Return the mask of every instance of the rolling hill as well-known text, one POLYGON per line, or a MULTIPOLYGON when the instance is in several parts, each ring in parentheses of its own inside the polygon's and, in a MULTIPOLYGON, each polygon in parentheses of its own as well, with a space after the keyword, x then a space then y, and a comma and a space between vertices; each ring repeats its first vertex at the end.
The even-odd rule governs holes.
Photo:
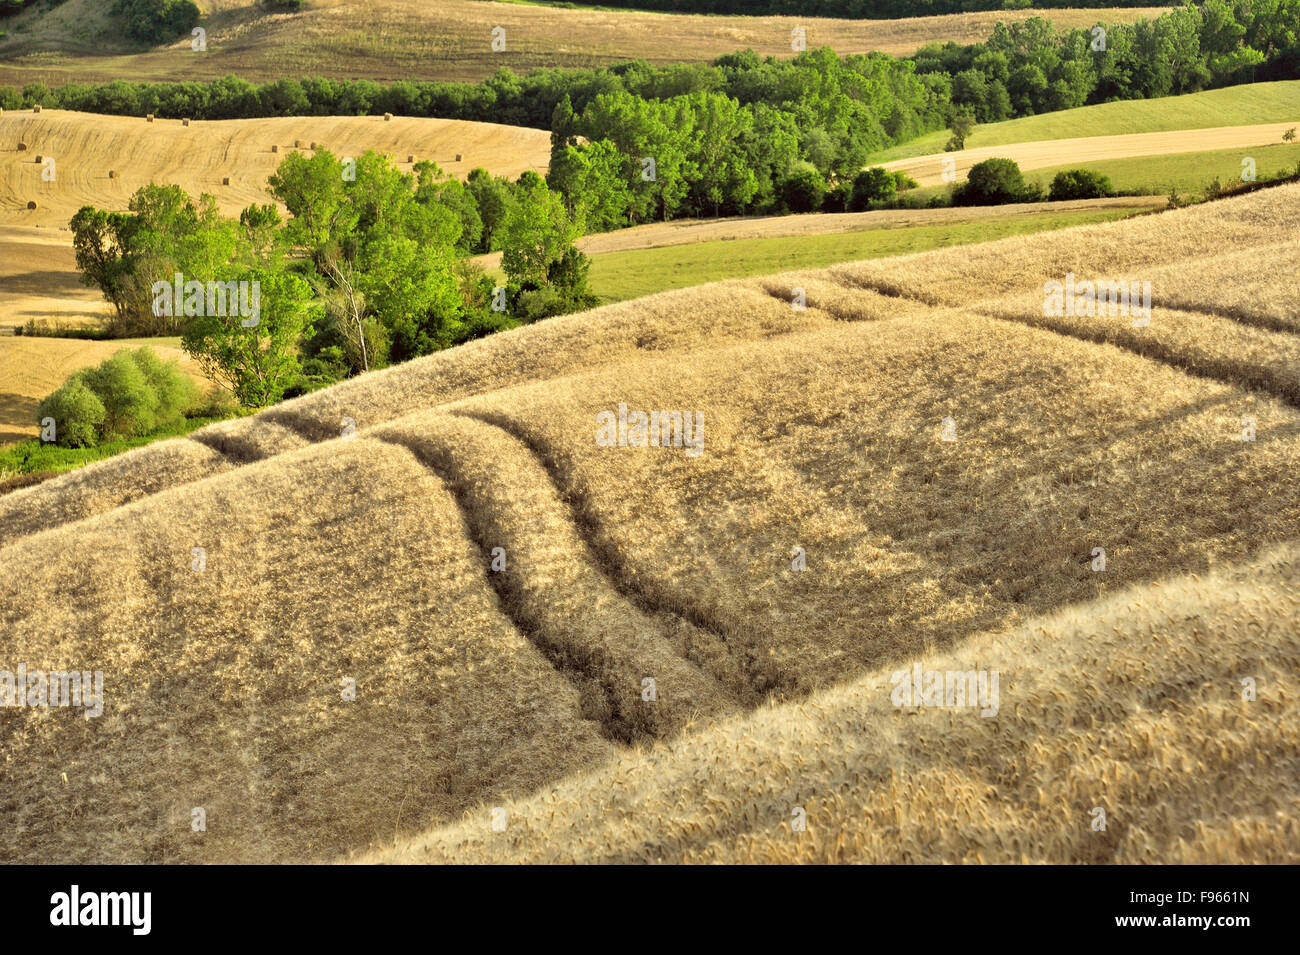
POLYGON ((391 155, 403 171, 410 171, 410 158, 435 161, 447 173, 463 178, 478 165, 511 179, 530 168, 545 174, 550 159, 548 131, 466 121, 403 117, 308 117, 190 122, 109 116, 48 109, 40 111, 9 111, 0 116, 0 163, 5 171, 0 186, 0 225, 64 227, 83 203, 123 210, 133 191, 151 182, 181 185, 192 195, 210 191, 225 214, 236 214, 249 204, 271 201, 266 189, 267 179, 290 151, 309 152, 314 142, 340 156, 358 156, 370 149, 391 155), (55 159, 55 181, 45 181, 37 155, 55 159))
MULTIPOLYGON (((967 138, 968 149, 1077 138, 1208 129, 1227 126, 1252 126, 1296 121, 1300 116, 1300 79, 1238 85, 1199 92, 1150 99, 1116 101, 978 125, 967 138)), ((942 129, 872 155, 872 164, 942 152, 951 133, 942 129)))
POLYGON ((151 862, 338 860, 1293 862, 1300 860, 1297 543, 1300 539, 1300 278, 1293 271, 1298 184, 1137 220, 681 290, 539 323, 354 380, 0 497, 0 617, 7 667, 104 672, 103 716, 27 707, 6 710, 4 861, 151 862), (1152 319, 1044 314, 1044 284, 1067 276, 1151 282, 1152 319), (979 707, 899 704, 897 673, 999 673, 1000 694, 979 707), (692 413, 694 446, 604 446, 597 425, 621 409, 692 413))
POLYGON ((298 14, 273 14, 246 0, 211 0, 203 5, 208 51, 194 55, 188 38, 152 51, 120 39, 97 0, 69 0, 53 10, 30 12, 14 19, 7 38, 0 39, 0 84, 88 82, 122 79, 151 80, 211 79, 234 73, 248 80, 280 78, 291 63, 295 75, 382 80, 481 80, 503 66, 521 72, 539 68, 591 67, 634 58, 656 63, 703 62, 750 46, 762 55, 791 55, 791 30, 804 26, 809 47, 827 45, 844 54, 879 50, 894 55, 909 55, 928 42, 974 42, 987 38, 998 21, 1016 22, 1045 13, 1060 29, 1154 18, 1168 7, 997 11, 880 21, 785 17, 715 16, 573 9, 471 0, 371 0, 363 5, 345 0, 313 0, 298 14), (505 29, 506 49, 494 53, 490 45, 495 27, 505 29))
MULTIPOLYGON (((1300 120, 1289 120, 1284 122, 1258 125, 1082 137, 1058 140, 1029 141, 978 147, 893 160, 880 164, 886 169, 903 171, 923 187, 944 184, 945 162, 954 162, 952 172, 959 182, 974 164, 993 158, 1013 159, 1024 171, 1111 160, 1123 161, 1141 157, 1169 156, 1186 153, 1232 149, 1251 150, 1282 143, 1284 133, 1295 128, 1300 120)), ((1295 116, 1300 117, 1299 103, 1295 116)))

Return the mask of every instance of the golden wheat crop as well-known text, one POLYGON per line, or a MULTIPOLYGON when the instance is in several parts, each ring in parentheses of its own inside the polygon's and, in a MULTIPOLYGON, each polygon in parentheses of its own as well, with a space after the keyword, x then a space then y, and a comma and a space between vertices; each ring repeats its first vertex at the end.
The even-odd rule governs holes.
POLYGON ((1300 405, 1288 274, 1299 185, 1187 209, 1041 236, 673 292, 533 325, 374 374, 0 497, 0 627, 6 636, 0 666, 104 671, 104 716, 28 707, 5 710, 6 861, 616 861, 1293 862, 1300 859, 1297 716, 1300 405), (1043 285, 1066 274, 1152 281, 1152 322, 1043 315, 1043 285), (899 705, 897 673, 998 671, 1001 691, 990 711, 899 705), (699 446, 602 446, 601 414, 691 412, 699 446))
POLYGON ((213 193, 224 214, 235 215, 248 204, 270 202, 266 181, 289 152, 296 150, 310 155, 312 142, 340 156, 359 156, 369 149, 386 154, 406 173, 412 169, 407 157, 436 162, 443 171, 463 178, 476 166, 513 179, 529 168, 545 174, 550 160, 548 131, 465 121, 404 117, 298 117, 192 122, 186 126, 179 120, 110 116, 47 109, 40 111, 7 111, 0 118, 0 162, 5 170, 0 189, 0 225, 64 227, 84 203, 123 211, 132 193, 148 183, 178 184, 192 195, 213 193), (43 178, 44 165, 34 161, 37 154, 54 159, 54 179, 43 178), (18 142, 28 143, 28 151, 18 151, 18 142))

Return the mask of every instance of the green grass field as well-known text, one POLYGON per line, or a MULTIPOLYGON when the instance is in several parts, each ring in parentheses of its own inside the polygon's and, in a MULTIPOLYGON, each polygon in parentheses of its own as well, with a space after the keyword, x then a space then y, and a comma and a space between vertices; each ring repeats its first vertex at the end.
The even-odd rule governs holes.
MULTIPOLYGON (((1107 103, 978 126, 967 140, 967 148, 1070 138, 1259 124, 1300 120, 1300 80, 1243 85, 1178 96, 1107 103)), ((873 155, 869 164, 942 152, 951 133, 943 129, 873 155)))
POLYGON ((16 475, 43 473, 60 473, 163 439, 185 435, 204 426, 224 419, 220 417, 197 417, 185 419, 174 427, 162 429, 148 435, 104 443, 90 448, 66 448, 42 442, 39 438, 33 438, 0 449, 0 488, 3 488, 3 479, 16 475))
POLYGON ((1133 213, 1130 209, 1118 209, 1053 212, 1047 206, 1040 215, 993 217, 977 222, 876 229, 865 232, 709 242, 663 248, 604 253, 592 257, 590 276, 592 290, 606 303, 725 279, 767 274, 796 269, 823 267, 842 262, 899 255, 1123 218, 1133 213))
POLYGON ((1249 151, 1237 149, 1199 152, 1065 165, 1026 173, 1025 178, 1047 187, 1056 173, 1066 169, 1082 168, 1107 175, 1116 190, 1146 192, 1163 196, 1175 188, 1180 195, 1199 194, 1216 177, 1224 185, 1240 181, 1243 170, 1242 162, 1246 155, 1255 160, 1257 178, 1262 179, 1284 171, 1293 173, 1300 160, 1300 143, 1260 146, 1249 151))
MULTIPOLYGON (((1039 184, 1046 190, 1056 173, 1070 169, 1085 169, 1108 176, 1115 191, 1127 193, 1166 195, 1174 189, 1183 197, 1200 195, 1216 177, 1224 186, 1240 181, 1243 170, 1242 161, 1247 155, 1256 160, 1256 178, 1261 179, 1284 172, 1294 172, 1300 160, 1300 143, 1285 144, 1279 143, 1247 150, 1231 149, 1076 163, 1025 172, 1025 181, 1039 184)), ((951 186, 925 186, 909 194, 924 199, 948 192, 951 186)))

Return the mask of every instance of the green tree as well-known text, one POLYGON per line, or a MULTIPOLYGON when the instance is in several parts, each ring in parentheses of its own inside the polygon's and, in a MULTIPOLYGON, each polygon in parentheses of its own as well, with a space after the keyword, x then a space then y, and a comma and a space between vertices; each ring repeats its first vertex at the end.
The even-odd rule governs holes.
POLYGON ((821 173, 809 162, 797 162, 784 179, 781 192, 783 202, 791 212, 800 213, 816 211, 821 208, 825 197, 826 185, 821 173))
POLYGON ((850 203, 850 211, 862 211, 868 209, 875 203, 886 203, 896 199, 898 180, 895 175, 880 167, 871 167, 860 172, 854 179, 850 203))
POLYGON ((588 144, 563 146, 553 157, 547 177, 548 185, 563 195, 571 212, 593 232, 607 231, 626 223, 632 198, 629 163, 610 140, 598 140, 588 144))
POLYGON ((967 181, 954 189, 953 204, 958 206, 989 205, 1035 201, 1041 197, 1041 191, 1036 187, 1027 185, 1017 164, 1009 159, 993 158, 978 163, 969 170, 967 181))
POLYGON ((249 269, 238 280, 256 283, 260 308, 257 323, 251 327, 243 325, 240 315, 224 316, 206 315, 193 318, 187 323, 182 339, 183 348, 196 360, 207 377, 225 384, 245 407, 260 408, 278 401, 286 389, 301 373, 300 340, 311 333, 313 324, 320 314, 320 306, 313 298, 311 287, 303 278, 290 272, 275 272, 264 269, 249 269))
POLYGON ((139 287, 132 279, 132 265, 128 226, 130 218, 127 214, 110 212, 84 205, 73 217, 70 224, 77 267, 81 272, 81 282, 88 286, 98 286, 106 299, 114 308, 116 330, 126 331, 149 306, 139 287))
POLYGON ((507 214, 502 231, 502 266, 512 286, 524 289, 538 289, 550 285, 548 273, 551 266, 559 261, 583 231, 581 223, 571 215, 559 194, 541 182, 529 188, 525 187, 517 201, 507 214))
POLYGON ((1048 197, 1050 201, 1059 201, 1097 198, 1115 195, 1108 177, 1085 169, 1075 169, 1058 172, 1050 184, 1048 197))
POLYGON ((435 162, 423 161, 416 164, 414 168, 417 178, 416 201, 426 205, 437 205, 447 210, 460 225, 459 236, 455 243, 456 247, 467 253, 475 252, 481 243, 484 227, 474 195, 470 189, 455 178, 444 176, 435 162))
POLYGON ((101 428, 101 437, 106 440, 144 435, 157 428, 160 398, 144 371, 125 349, 116 353, 96 367, 82 372, 81 376, 86 385, 102 402, 105 412, 101 428))
POLYGON ((80 375, 74 375, 57 390, 41 401, 37 413, 37 420, 43 422, 47 417, 55 421, 55 443, 63 447, 92 447, 98 443, 100 430, 106 414, 104 404, 86 384, 80 375))
POLYGON ((178 424, 187 410, 194 406, 198 397, 198 390, 193 380, 181 370, 175 359, 165 362, 148 346, 126 352, 143 374, 148 386, 158 396, 154 414, 155 418, 153 430, 178 424))
POLYGON ((975 120, 969 113, 963 112, 954 113, 951 123, 951 135, 945 147, 945 151, 960 151, 966 149, 966 140, 975 127, 975 120))
POLYGON ((470 172, 467 178, 467 187, 474 197, 483 228, 482 237, 478 246, 474 251, 479 252, 496 251, 500 249, 500 229, 514 201, 514 197, 509 183, 501 177, 494 177, 486 169, 476 168, 470 172))
POLYGON ((291 217, 287 225, 287 237, 291 244, 304 250, 318 271, 325 271, 326 265, 337 253, 341 238, 349 235, 357 228, 360 211, 346 194, 343 165, 330 151, 321 149, 309 158, 297 152, 291 153, 283 160, 269 180, 271 194, 286 205, 291 217))
POLYGON ((140 41, 157 44, 190 32, 200 19, 200 10, 191 0, 114 0, 112 12, 120 16, 127 35, 140 41))

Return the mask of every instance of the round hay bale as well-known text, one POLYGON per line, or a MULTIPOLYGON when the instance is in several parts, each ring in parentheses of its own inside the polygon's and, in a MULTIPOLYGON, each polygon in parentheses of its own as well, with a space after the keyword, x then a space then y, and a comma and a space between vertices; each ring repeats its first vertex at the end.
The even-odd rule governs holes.
POLYGON ((42 109, 41 104, 37 104, 33 106, 33 113, 40 113, 42 109))
POLYGON ((391 123, 393 120, 393 113, 384 113, 384 123, 391 123))
POLYGON ((301 145, 301 141, 295 138, 294 143, 294 147, 299 149, 301 145))
POLYGON ((313 141, 310 144, 310 148, 311 150, 315 150, 319 147, 318 146, 317 142, 313 141))
POLYGON ((273 144, 271 147, 271 152, 274 153, 278 153, 278 144, 273 144))
POLYGON ((43 160, 44 156, 37 154, 34 158, 34 162, 37 164, 41 164, 43 160))
POLYGON ((222 177, 222 185, 227 186, 231 183, 229 177, 222 177))
POLYGON ((153 113, 148 113, 146 116, 146 122, 150 123, 154 122, 155 117, 153 113))
POLYGON ((108 173, 108 178, 110 179, 114 179, 115 177, 115 171, 113 170, 109 170, 108 173))
POLYGON ((190 119, 188 118, 183 118, 182 121, 182 125, 186 127, 190 126, 190 119))
POLYGON ((26 208, 29 210, 35 210, 37 207, 37 203, 33 200, 27 202, 26 208))
POLYGON ((460 162, 462 161, 462 154, 458 153, 456 154, 455 155, 455 162, 459 163, 460 162))
POLYGON ((18 142, 18 151, 25 151, 30 147, 24 142, 18 142))
POLYGON ((407 163, 414 163, 415 159, 414 155, 408 155, 407 163))

